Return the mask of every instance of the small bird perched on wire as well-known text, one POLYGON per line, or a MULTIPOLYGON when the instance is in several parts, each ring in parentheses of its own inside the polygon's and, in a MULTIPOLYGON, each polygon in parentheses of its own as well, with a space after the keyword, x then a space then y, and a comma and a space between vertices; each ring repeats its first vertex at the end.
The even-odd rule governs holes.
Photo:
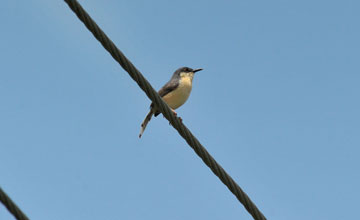
MULTIPOLYGON (((192 81, 195 73, 203 69, 194 69, 187 67, 181 67, 175 71, 172 77, 158 92, 158 93, 162 98, 168 105, 172 110, 175 115, 177 115, 174 110, 178 108, 184 104, 188 98, 191 92, 192 88, 192 81)), ((153 102, 150 106, 150 110, 141 125, 141 129, 140 131, 139 137, 140 139, 148 123, 153 115, 156 117, 161 113, 155 106, 153 102)))

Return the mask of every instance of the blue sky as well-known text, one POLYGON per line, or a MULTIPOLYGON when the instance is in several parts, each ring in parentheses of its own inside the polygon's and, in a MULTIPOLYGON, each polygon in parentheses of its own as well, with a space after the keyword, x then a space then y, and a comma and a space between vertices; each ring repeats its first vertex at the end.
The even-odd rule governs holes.
MULTIPOLYGON (((158 90, 178 67, 205 68, 195 76, 193 91, 187 103, 177 111, 192 132, 257 205, 268 219, 353 219, 357 217, 360 179, 360 151, 359 54, 360 48, 359 1, 177 1, 90 1, 79 1, 98 24, 152 84, 158 90)), ((6 1, 0 7, 1 32, 0 112, 0 185, 32 220, 86 219, 252 219, 240 203, 201 161, 162 116, 151 121, 142 139, 138 139, 140 124, 147 113, 150 102, 136 84, 99 44, 63 1, 6 1)), ((13 219, 4 207, 0 205, 0 220, 13 219)))

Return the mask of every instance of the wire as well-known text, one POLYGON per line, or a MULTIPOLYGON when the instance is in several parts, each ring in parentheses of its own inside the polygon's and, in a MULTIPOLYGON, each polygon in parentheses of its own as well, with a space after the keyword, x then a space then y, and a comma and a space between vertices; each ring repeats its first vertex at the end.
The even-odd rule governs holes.
POLYGON ((0 187, 0 200, 12 215, 18 220, 29 220, 28 218, 18 207, 10 198, 0 187))
POLYGON ((161 98, 151 85, 129 60, 125 56, 106 35, 76 0, 65 0, 71 9, 100 43, 123 68, 147 95, 150 100, 155 104, 164 116, 193 149, 196 153, 213 172, 228 188, 244 206, 249 213, 257 220, 262 220, 266 219, 264 216, 243 190, 238 185, 215 160, 200 143, 197 139, 183 123, 176 117, 174 115, 166 103, 161 98))

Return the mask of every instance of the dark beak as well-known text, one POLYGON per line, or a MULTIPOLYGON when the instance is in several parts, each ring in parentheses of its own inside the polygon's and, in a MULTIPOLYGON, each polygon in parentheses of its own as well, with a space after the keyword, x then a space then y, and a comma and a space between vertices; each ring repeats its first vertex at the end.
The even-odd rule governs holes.
POLYGON ((204 70, 200 68, 201 69, 194 69, 193 72, 195 73, 199 71, 204 70))

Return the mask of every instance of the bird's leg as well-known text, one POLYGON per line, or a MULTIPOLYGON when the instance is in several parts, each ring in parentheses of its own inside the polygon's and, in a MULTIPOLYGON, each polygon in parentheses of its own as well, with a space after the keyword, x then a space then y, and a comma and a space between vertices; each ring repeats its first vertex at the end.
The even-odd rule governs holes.
MULTIPOLYGON (((175 116, 177 116, 177 114, 174 109, 170 108, 175 116)), ((165 118, 164 114, 163 117, 165 118)))
MULTIPOLYGON (((170 108, 172 111, 175 117, 177 117, 177 114, 174 109, 170 108)), ((170 121, 169 120, 169 125, 171 125, 170 121)))
MULTIPOLYGON (((176 113, 174 109, 170 108, 172 111, 175 117, 176 117, 180 120, 181 124, 182 122, 182 118, 181 117, 177 117, 177 113, 176 113)), ((171 124, 169 121, 169 126, 171 124)))
MULTIPOLYGON (((173 112, 176 117, 177 117, 177 113, 172 109, 173 112)), ((180 117, 177 118, 180 120, 181 124, 182 122, 182 118, 180 117)))
POLYGON ((177 114, 174 109, 170 108, 175 116, 177 116, 177 114))

